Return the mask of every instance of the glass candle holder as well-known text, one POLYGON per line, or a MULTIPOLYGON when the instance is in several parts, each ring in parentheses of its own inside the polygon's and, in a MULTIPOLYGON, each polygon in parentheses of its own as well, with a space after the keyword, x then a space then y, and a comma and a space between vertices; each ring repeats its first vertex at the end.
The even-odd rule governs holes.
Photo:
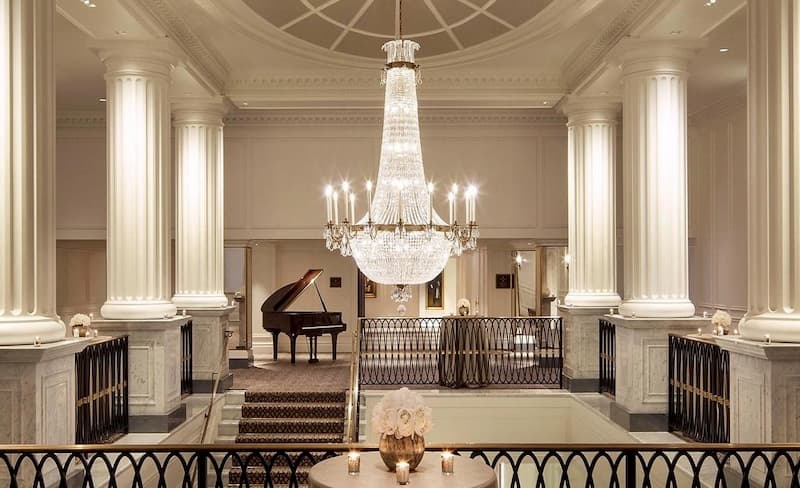
POLYGON ((33 344, 34 347, 40 347, 41 345, 41 340, 40 336, 35 336, 33 344))
POLYGON ((765 334, 764 338, 766 343, 769 344, 771 343, 771 338, 769 334, 765 334))
POLYGON ((450 452, 443 452, 441 455, 441 470, 444 475, 452 475, 454 471, 454 454, 450 452))
POLYGON ((403 485, 408 484, 409 480, 410 471, 410 467, 408 462, 397 462, 396 465, 396 472, 397 480, 398 484, 403 485))
POLYGON ((360 452, 349 452, 347 460, 347 467, 349 475, 356 475, 360 473, 360 452))

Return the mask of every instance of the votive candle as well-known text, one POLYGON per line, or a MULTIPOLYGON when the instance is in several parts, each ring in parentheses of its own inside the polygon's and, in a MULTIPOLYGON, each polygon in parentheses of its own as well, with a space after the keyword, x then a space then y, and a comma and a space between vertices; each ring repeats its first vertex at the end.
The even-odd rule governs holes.
POLYGON ((771 338, 769 334, 765 334, 765 342, 768 344, 772 343, 771 342, 771 338))
POLYGON ((444 475, 452 475, 454 471, 454 457, 453 453, 449 452, 443 452, 441 455, 441 470, 444 475))
POLYGON ((350 193, 350 221, 351 223, 355 223, 355 195, 354 193, 350 193))
POLYGON ((348 475, 355 475, 360 473, 360 452, 349 452, 347 461, 348 475))
POLYGON ((35 346, 33 347, 39 347, 41 344, 41 340, 40 336, 35 336, 33 345, 35 346))
POLYGON ((396 471, 397 481, 400 485, 404 485, 408 484, 409 480, 410 471, 410 467, 408 462, 401 462, 396 463, 396 471))

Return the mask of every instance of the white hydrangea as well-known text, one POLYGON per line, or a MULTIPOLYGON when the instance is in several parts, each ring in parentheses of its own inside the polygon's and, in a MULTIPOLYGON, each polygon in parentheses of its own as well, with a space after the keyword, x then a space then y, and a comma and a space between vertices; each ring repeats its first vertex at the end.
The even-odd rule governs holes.
POLYGON ((71 317, 69 324, 70 327, 82 326, 87 327, 91 324, 91 319, 88 315, 82 314, 76 314, 71 317))
POLYGON ((729 330, 731 323, 731 317, 726 311, 717 310, 712 317, 711 321, 712 325, 715 330, 719 328, 726 332, 729 330))
POLYGON ((382 435, 393 435, 398 439, 426 434, 433 428, 431 409, 426 406, 421 396, 405 387, 385 395, 374 408, 372 416, 372 425, 374 430, 382 435))

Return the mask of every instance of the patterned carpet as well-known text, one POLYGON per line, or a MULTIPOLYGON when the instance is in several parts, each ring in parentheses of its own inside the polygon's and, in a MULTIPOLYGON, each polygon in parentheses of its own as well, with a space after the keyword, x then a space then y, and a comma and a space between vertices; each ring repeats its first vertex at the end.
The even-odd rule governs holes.
POLYGON ((289 362, 288 355, 281 354, 278 361, 259 363, 254 367, 246 369, 238 369, 232 370, 234 377, 233 389, 264 392, 277 391, 295 392, 300 391, 344 391, 348 389, 350 369, 350 359, 348 355, 340 355, 336 362, 329 360, 321 359, 319 363, 312 364, 299 360, 293 365, 289 362))
MULTIPOLYGON (((315 364, 298 362, 293 365, 287 360, 264 363, 246 370, 234 370, 234 388, 246 390, 236 443, 336 443, 343 442, 349 371, 349 363, 346 359, 335 362, 325 361, 315 364)), ((308 471, 314 463, 309 459, 296 456, 291 456, 275 460, 270 477, 275 486, 289 485, 292 480, 290 465, 297 465, 297 481, 300 487, 306 487, 308 471)), ((250 484, 265 485, 266 471, 259 460, 250 460, 245 477, 240 463, 235 463, 228 474, 230 485, 250 484)), ((325 453, 309 453, 316 458, 325 453)))

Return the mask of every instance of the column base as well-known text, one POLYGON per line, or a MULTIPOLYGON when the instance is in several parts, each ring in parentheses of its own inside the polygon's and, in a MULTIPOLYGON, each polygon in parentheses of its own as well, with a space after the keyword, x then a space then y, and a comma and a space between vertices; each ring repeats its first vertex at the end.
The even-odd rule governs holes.
POLYGON ((616 402, 610 403, 610 409, 609 413, 610 419, 630 432, 665 432, 668 428, 668 419, 666 414, 652 414, 632 413, 616 402))
MULTIPOLYGON (((229 374, 228 352, 225 334, 228 328, 229 320, 229 315, 236 307, 218 307, 214 309, 189 309, 185 311, 191 316, 192 324, 193 352, 193 379, 196 385, 198 381, 213 382, 216 373, 221 378, 225 378, 229 374)), ((204 392, 210 392, 213 386, 206 386, 204 392)))
POLYGON ((561 305, 558 311, 563 318, 564 372, 565 385, 570 391, 577 392, 598 391, 599 371, 599 319, 608 313, 608 308, 602 307, 578 307, 561 305))
POLYGON ((177 308, 171 301, 107 301, 101 308, 101 314, 104 319, 117 320, 155 320, 174 317, 177 312, 177 308))
POLYGON ((690 300, 686 299, 680 300, 624 300, 619 306, 619 314, 625 317, 648 318, 684 318, 693 317, 696 309, 690 300))
POLYGON ((172 298, 172 303, 179 309, 185 309, 189 310, 196 309, 219 309, 228 306, 228 302, 227 298, 224 294, 214 295, 177 294, 172 298))
POLYGON ((159 415, 130 415, 129 420, 129 432, 134 433, 166 433, 170 432, 183 423, 186 419, 186 404, 184 403, 175 408, 172 412, 159 415))
POLYGON ((37 316, 33 315, 11 316, 0 316, 0 346, 25 345, 32 345, 38 336, 40 343, 50 343, 64 340, 66 329, 64 323, 56 317, 37 316))
POLYGON ((189 320, 189 316, 179 316, 168 319, 156 320, 96 320, 91 324, 103 334, 116 337, 125 335, 129 336, 129 411, 131 416, 141 416, 159 418, 171 415, 181 405, 181 327, 189 320))
POLYGON ((575 307, 602 308, 617 307, 621 302, 621 298, 616 293, 602 294, 590 294, 574 293, 570 292, 566 296, 564 301, 566 306, 575 307))
POLYGON ((668 410, 668 337, 670 333, 683 335, 696 332, 698 328, 709 328, 710 318, 693 317, 689 318, 629 318, 618 315, 610 315, 605 318, 615 325, 615 365, 616 375, 615 400, 619 407, 630 414, 665 415, 668 410))
POLYGON ((800 343, 800 314, 767 313, 751 316, 746 316, 742 318, 739 324, 739 329, 740 333, 743 338, 758 342, 765 342, 765 334, 769 334, 771 342, 800 343))

